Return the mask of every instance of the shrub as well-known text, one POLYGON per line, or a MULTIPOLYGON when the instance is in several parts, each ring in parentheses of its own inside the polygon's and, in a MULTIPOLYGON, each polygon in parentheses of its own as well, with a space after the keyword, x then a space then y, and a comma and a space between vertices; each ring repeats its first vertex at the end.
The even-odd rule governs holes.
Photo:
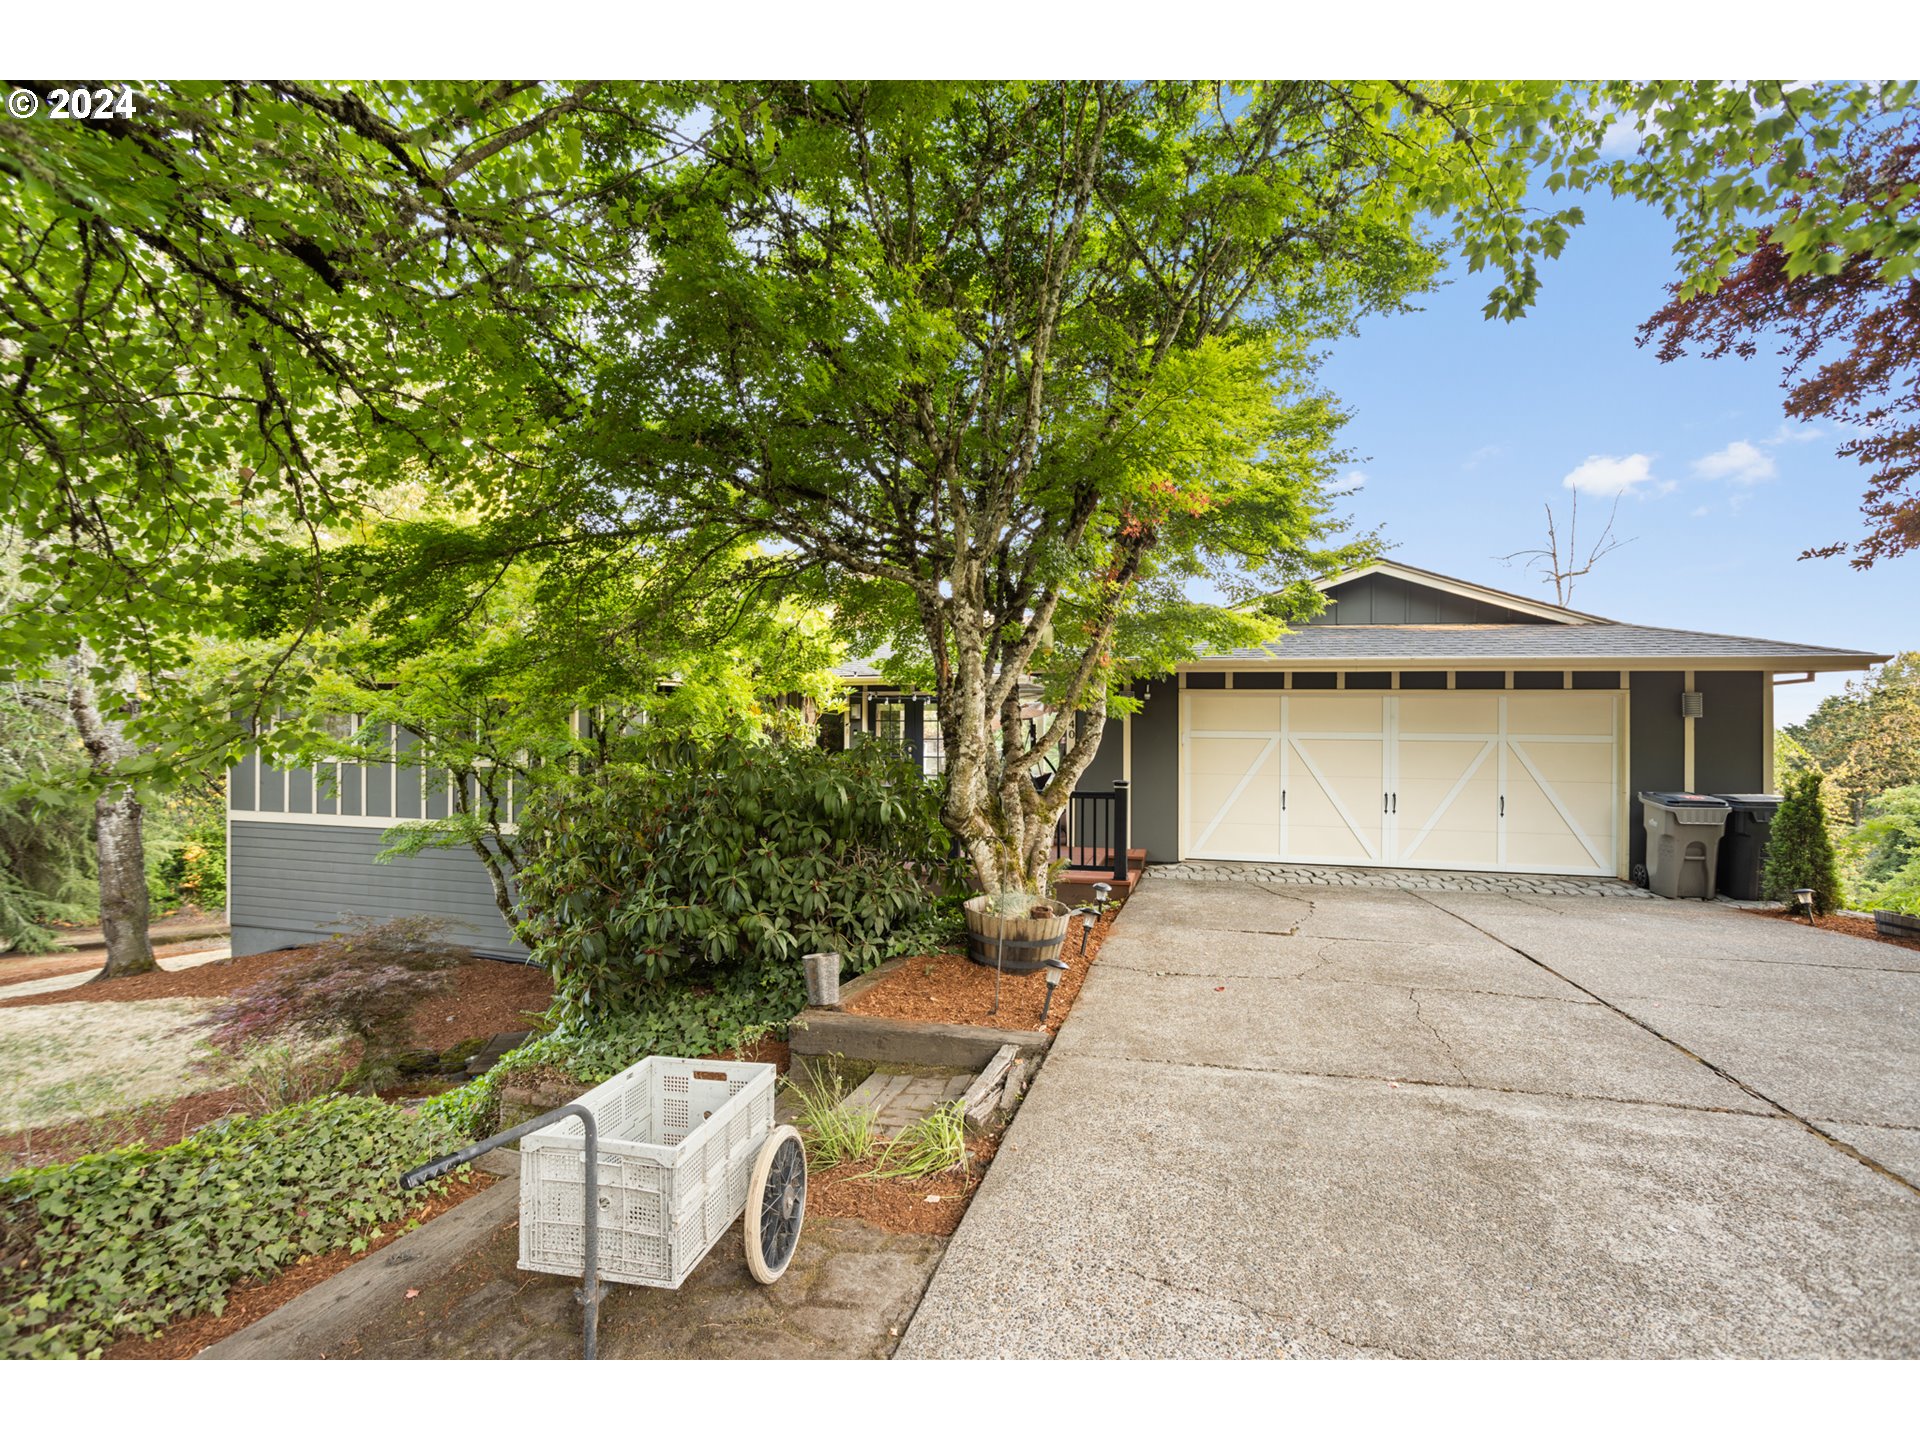
POLYGON ((447 970, 468 958, 466 952, 439 939, 446 922, 426 917, 409 917, 382 922, 357 921, 350 930, 314 947, 313 957, 287 966, 238 991, 201 1019, 215 1048, 238 1054, 249 1044, 265 1040, 317 1043, 352 1039, 364 1046, 358 1078, 375 1085, 391 1074, 394 1058, 407 1046, 409 1017, 423 998, 448 986, 447 970))
POLYGON ((518 882, 534 958, 552 973, 562 1027, 611 1016, 630 1017, 699 1006, 703 996, 672 984, 689 980, 760 1022, 773 996, 782 1007, 800 996, 798 959, 808 951, 837 950, 857 974, 912 940, 933 911, 946 850, 937 825, 935 792, 902 753, 877 743, 843 753, 726 740, 711 745, 651 744, 631 758, 554 786, 532 801, 522 819, 523 859, 518 882))
POLYGON ((1866 801, 1864 819, 1847 844, 1857 867, 1849 879, 1849 889, 1863 907, 1920 915, 1920 785, 1898 787, 1866 801))
POLYGON ((1782 802, 1772 822, 1763 876, 1763 892, 1768 898, 1790 902, 1794 889, 1812 888, 1814 914, 1826 914, 1842 906, 1842 897, 1835 850, 1822 791, 1824 780, 1818 771, 1806 770, 1787 778, 1782 802))
POLYGON ((416 1202, 402 1195, 395 1182, 407 1169, 445 1152, 455 1140, 436 1120, 366 1097, 335 1097, 248 1120, 215 1124, 166 1149, 128 1148, 0 1177, 0 1358, 45 1358, 90 1355, 121 1334, 150 1334, 169 1321, 208 1310, 220 1314, 229 1290, 244 1281, 273 1273, 299 1258, 345 1247, 361 1250, 416 1202))

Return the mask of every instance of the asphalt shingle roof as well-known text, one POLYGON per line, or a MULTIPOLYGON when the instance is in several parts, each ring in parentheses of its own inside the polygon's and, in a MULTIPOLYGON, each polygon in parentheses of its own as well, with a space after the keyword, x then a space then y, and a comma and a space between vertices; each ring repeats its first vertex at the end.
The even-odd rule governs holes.
POLYGON ((1317 625, 1304 627, 1266 645, 1198 657, 1203 660, 1237 659, 1310 663, 1407 661, 1417 663, 1519 661, 1635 661, 1689 658, 1778 660, 1821 659, 1859 660, 1864 665, 1885 658, 1867 652, 1667 628, 1615 623, 1577 624, 1520 624, 1488 625, 1317 625))

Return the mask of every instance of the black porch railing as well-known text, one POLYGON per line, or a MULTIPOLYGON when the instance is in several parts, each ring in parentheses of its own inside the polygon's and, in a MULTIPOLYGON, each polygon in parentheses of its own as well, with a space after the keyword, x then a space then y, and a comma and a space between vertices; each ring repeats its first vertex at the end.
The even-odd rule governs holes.
POLYGON ((1074 791, 1057 825, 1052 852, 1054 860, 1065 860, 1072 869, 1089 870, 1110 869, 1115 879, 1124 883, 1128 877, 1129 823, 1128 807, 1129 784, 1118 780, 1111 791, 1074 791))

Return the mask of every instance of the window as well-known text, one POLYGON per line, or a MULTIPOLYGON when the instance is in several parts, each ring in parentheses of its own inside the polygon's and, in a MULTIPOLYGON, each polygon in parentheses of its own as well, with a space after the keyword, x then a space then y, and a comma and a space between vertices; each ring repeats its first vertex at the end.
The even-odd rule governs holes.
POLYGON ((1285 676, 1283 672, 1255 671, 1253 672, 1236 672, 1234 676, 1234 689, 1239 690, 1274 690, 1284 688, 1285 676))
POLYGON ((1346 676, 1345 688, 1351 690, 1375 690, 1390 689, 1392 685, 1392 676, 1390 672, 1348 672, 1346 676))
POLYGON ((923 713, 923 749, 922 766, 924 774, 931 777, 944 773, 945 764, 944 745, 936 703, 930 700, 925 703, 923 713))
POLYGON ((1564 671, 1516 671, 1514 675, 1514 688, 1523 690, 1534 689, 1550 689, 1557 690, 1566 688, 1564 671))
POLYGON ((1447 688, 1447 676, 1445 672, 1432 671, 1422 672, 1403 672, 1399 672, 1399 687, 1403 690, 1443 690, 1447 688))
POLYGON ((1225 674, 1218 672, 1189 672, 1184 678, 1187 689, 1222 689, 1225 685, 1225 674))
POLYGON ((1455 688, 1460 690, 1481 689, 1506 689, 1506 671, 1458 671, 1455 677, 1455 688))

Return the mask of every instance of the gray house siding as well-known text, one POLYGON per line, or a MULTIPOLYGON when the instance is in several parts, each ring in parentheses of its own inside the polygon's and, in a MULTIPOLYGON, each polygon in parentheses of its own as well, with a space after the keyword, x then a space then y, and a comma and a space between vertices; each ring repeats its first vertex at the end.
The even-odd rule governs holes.
POLYGON ((1694 687, 1702 694, 1704 714, 1696 721, 1695 754, 1695 788, 1706 793, 1756 793, 1763 789, 1765 769, 1765 692, 1770 677, 1758 672, 1697 672, 1694 687))
POLYGON ((240 956, 288 946, 311 944, 339 931, 349 916, 387 919, 418 915, 444 916, 450 923, 446 938, 484 954, 524 958, 527 949, 514 940, 493 902, 490 883, 478 859, 465 851, 440 850, 377 864, 383 832, 375 827, 233 820, 230 845, 229 906, 233 954, 240 956))
POLYGON ((1125 723, 1119 716, 1110 715, 1103 729, 1098 749, 1079 780, 1077 788, 1086 791, 1110 791, 1116 782, 1124 779, 1125 723))
POLYGON ((1395 576, 1373 573, 1327 590, 1328 607, 1306 625, 1389 624, 1393 625, 1550 623, 1538 616, 1485 601, 1413 584, 1395 576))
POLYGON ((1150 863, 1176 860, 1179 847, 1179 692, 1176 680, 1169 676, 1144 687, 1148 695, 1133 719, 1133 763, 1129 817, 1130 847, 1145 849, 1150 863))

